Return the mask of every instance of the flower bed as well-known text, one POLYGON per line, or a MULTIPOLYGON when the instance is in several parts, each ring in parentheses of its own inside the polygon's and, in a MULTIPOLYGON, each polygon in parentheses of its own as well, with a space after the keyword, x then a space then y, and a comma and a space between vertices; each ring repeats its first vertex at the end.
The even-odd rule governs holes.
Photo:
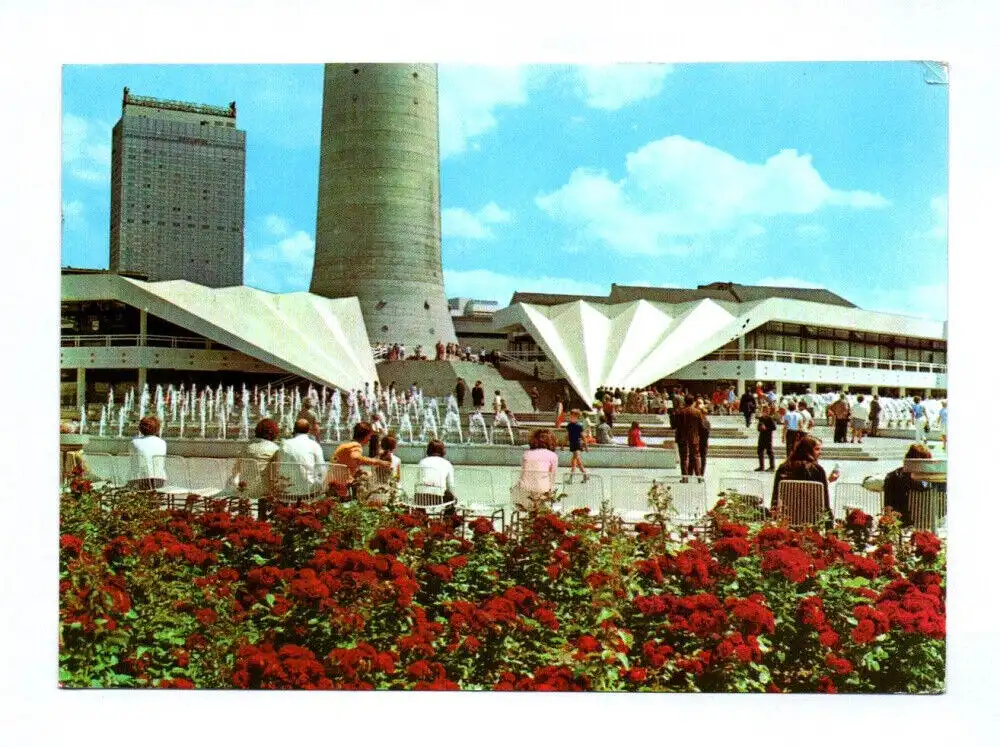
POLYGON ((101 495, 79 479, 62 498, 60 549, 60 683, 65 687, 134 687, 308 689, 544 690, 704 692, 932 692, 943 690, 945 645, 944 552, 936 536, 919 532, 903 541, 894 518, 877 521, 857 511, 830 532, 743 523, 738 502, 719 502, 705 535, 678 537, 668 520, 669 499, 657 498, 650 522, 627 531, 582 509, 562 516, 539 509, 508 536, 496 532, 488 518, 430 520, 379 507, 325 501, 301 508, 280 508, 268 523, 215 510, 201 514, 150 508, 142 494, 101 495))

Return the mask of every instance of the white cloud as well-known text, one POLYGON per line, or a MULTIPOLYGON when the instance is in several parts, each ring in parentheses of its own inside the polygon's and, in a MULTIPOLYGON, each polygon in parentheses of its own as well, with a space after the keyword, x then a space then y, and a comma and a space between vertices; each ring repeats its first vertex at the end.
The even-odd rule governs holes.
POLYGON ((479 240, 491 240, 496 238, 489 225, 508 222, 513 219, 512 213, 501 208, 496 203, 492 201, 473 214, 464 208, 444 208, 441 215, 442 233, 443 238, 459 238, 479 240))
POLYGON ((63 117, 62 149, 62 161, 65 172, 75 179, 97 186, 110 188, 111 138, 111 127, 104 123, 66 113, 63 117))
POLYGON ((308 289, 310 283, 315 251, 314 237, 302 230, 293 230, 284 219, 276 215, 268 215, 260 223, 266 238, 259 244, 248 249, 245 254, 244 276, 246 285, 273 292, 290 292, 308 289))
POLYGON ((288 234, 290 230, 286 220, 279 216, 271 214, 264 217, 264 228, 267 233, 274 236, 284 236, 288 234))
POLYGON ((464 297, 496 301, 502 306, 507 306, 514 291, 574 294, 579 295, 607 295, 609 288, 595 283, 567 278, 556 278, 548 276, 522 276, 508 275, 484 269, 468 270, 454 270, 444 269, 445 292, 448 297, 464 297))
POLYGON ((662 91, 664 80, 673 70, 673 66, 668 64, 614 64, 610 65, 582 65, 577 70, 577 94, 591 107, 611 111, 617 110, 633 102, 654 97, 662 91))
POLYGON ((572 172, 568 182, 554 191, 536 196, 536 204, 552 218, 576 231, 578 241, 589 241, 628 255, 688 254, 695 238, 728 233, 750 237, 763 233, 759 219, 780 215, 808 215, 832 204, 856 209, 885 207, 889 202, 881 195, 860 191, 840 191, 827 185, 813 165, 811 156, 784 149, 761 164, 745 162, 720 149, 677 135, 648 143, 626 157, 625 176, 616 182, 605 173, 580 167, 572 172))
POLYGON ((937 195, 930 200, 930 207, 934 222, 931 228, 926 235, 931 238, 938 239, 947 239, 948 201, 947 195, 937 195))
POLYGON ((440 65, 439 70, 439 109, 440 155, 442 159, 463 153, 470 145, 474 148, 479 144, 472 139, 491 130, 497 126, 495 111, 498 107, 523 105, 527 100, 527 70, 520 66, 493 67, 440 65))

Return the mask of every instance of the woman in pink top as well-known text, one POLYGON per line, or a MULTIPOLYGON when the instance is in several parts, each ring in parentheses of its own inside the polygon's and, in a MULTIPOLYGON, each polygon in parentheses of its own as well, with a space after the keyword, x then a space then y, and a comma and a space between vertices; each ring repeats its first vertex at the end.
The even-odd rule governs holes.
POLYGON ((547 429, 536 429, 530 436, 528 450, 524 452, 522 459, 522 471, 518 482, 513 489, 515 508, 526 510, 534 499, 555 489, 555 477, 559 459, 555 451, 556 441, 551 431, 547 429))

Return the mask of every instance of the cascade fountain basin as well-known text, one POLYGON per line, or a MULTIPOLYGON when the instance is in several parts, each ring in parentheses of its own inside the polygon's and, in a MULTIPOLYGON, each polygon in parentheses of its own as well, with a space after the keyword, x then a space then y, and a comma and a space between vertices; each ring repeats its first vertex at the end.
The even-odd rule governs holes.
MULTIPOLYGON (((672 469, 677 466, 676 451, 670 442, 669 448, 659 447, 635 448, 624 446, 593 446, 582 455, 586 467, 609 467, 647 469, 672 469)), ((519 445, 446 443, 447 457, 453 464, 467 466, 519 466, 526 447, 519 445)), ((246 441, 234 439, 193 438, 167 438, 168 454, 186 457, 236 459, 243 451, 246 441)), ((128 454, 132 437, 105 437, 89 436, 84 453, 128 454)), ((404 464, 415 464, 426 455, 426 444, 400 444, 395 451, 404 464)), ((568 467, 572 453, 565 449, 558 449, 557 454, 560 466, 568 467)), ((324 441, 321 445, 325 458, 329 459, 338 442, 324 441)))

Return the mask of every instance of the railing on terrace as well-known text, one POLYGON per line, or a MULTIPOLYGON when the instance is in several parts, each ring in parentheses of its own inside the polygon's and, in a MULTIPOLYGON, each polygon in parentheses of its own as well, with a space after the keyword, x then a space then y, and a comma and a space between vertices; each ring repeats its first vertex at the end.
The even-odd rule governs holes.
POLYGON ((936 373, 947 374, 947 364, 887 359, 858 357, 812 353, 798 353, 756 349, 748 349, 743 351, 733 350, 720 350, 702 358, 701 361, 763 361, 828 366, 936 373))
POLYGON ((528 351, 502 350, 498 352, 500 357, 515 361, 531 362, 548 361, 548 356, 542 351, 528 351))
POLYGON ((62 335, 61 340, 61 347, 134 347, 139 346, 196 349, 229 349, 206 338, 151 335, 146 335, 143 341, 139 334, 113 334, 111 335, 62 335))

